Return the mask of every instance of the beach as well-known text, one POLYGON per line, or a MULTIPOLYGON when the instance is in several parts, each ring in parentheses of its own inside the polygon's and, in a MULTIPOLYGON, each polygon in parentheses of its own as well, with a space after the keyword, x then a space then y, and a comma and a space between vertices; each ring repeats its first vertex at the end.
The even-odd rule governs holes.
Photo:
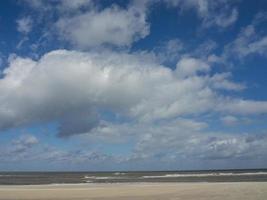
POLYGON ((64 200, 107 200, 105 199, 114 200, 119 200, 123 199, 132 200, 180 200, 194 200, 192 199, 202 200, 265 200, 267 196, 267 182, 232 182, 210 183, 201 182, 203 183, 121 183, 79 184, 62 184, 40 185, 4 185, 0 186, 0 200, 64 200))

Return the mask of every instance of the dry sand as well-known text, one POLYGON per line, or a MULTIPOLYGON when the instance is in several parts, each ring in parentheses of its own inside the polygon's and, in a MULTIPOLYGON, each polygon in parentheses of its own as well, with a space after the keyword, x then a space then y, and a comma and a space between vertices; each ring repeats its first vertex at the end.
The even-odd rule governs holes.
POLYGON ((23 186, 0 186, 0 200, 60 200, 58 199, 65 200, 104 200, 108 199, 113 200, 120 200, 124 199, 131 200, 191 200, 200 200, 267 200, 267 182, 243 182, 241 183, 144 183, 110 184, 89 184, 67 185, 57 185, 23 186))

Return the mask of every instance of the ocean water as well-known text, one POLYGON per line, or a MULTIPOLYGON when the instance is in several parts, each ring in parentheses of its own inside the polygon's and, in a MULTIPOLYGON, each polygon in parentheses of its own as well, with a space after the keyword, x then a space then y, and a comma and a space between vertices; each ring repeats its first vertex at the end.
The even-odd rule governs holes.
POLYGON ((267 181, 267 169, 253 169, 251 170, 216 170, 194 171, 155 171, 117 172, 0 172, 0 185, 19 185, 42 184, 65 184, 72 183, 70 184, 81 183, 113 183, 136 182, 228 182, 251 181, 267 181))

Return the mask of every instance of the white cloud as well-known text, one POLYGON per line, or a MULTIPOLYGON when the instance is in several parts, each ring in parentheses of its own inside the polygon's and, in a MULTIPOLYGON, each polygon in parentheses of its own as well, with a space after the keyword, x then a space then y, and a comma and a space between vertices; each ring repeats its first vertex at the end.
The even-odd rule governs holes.
POLYGON ((213 40, 209 39, 207 40, 206 40, 197 46, 198 47, 193 46, 192 48, 193 48, 190 52, 190 54, 198 57, 203 57, 201 58, 205 57, 210 56, 218 46, 218 44, 213 40))
MULTIPOLYGON (((72 150, 68 150, 60 148, 56 146, 47 145, 44 141, 40 141, 33 135, 22 135, 20 137, 1 145, 0 150, 1 148, 0 155, 0 161, 6 164, 11 162, 20 164, 25 162, 30 163, 32 162, 45 163, 45 167, 50 167, 56 164, 63 164, 74 165, 78 166, 82 163, 88 163, 93 164, 100 163, 104 161, 109 162, 115 162, 116 160, 111 156, 113 155, 108 155, 103 153, 88 149, 83 148, 83 149, 72 150)), ((16 169, 20 169, 18 165, 16 169)))
POLYGON ((181 161, 186 162, 190 162, 190 160, 205 160, 207 167, 212 160, 231 160, 238 163, 238 160, 246 158, 249 159, 266 158, 266 150, 267 139, 266 135, 244 134, 234 134, 222 132, 210 132, 208 129, 207 124, 201 122, 186 120, 173 120, 175 121, 170 121, 159 124, 150 124, 140 129, 136 128, 136 133, 141 132, 142 133, 132 155, 126 159, 137 161, 142 160, 154 159, 160 162, 168 162, 172 163, 177 161, 178 165, 181 161))
POLYGON ((212 0, 162 0, 167 3, 168 3, 168 5, 177 7, 181 9, 183 12, 183 10, 194 9, 196 10, 199 17, 200 18, 201 18, 203 22, 203 26, 208 27, 216 25, 217 26, 224 28, 229 26, 236 22, 238 18, 238 11, 233 5, 234 3, 239 1, 221 0, 214 1, 212 0))
POLYGON ((240 59, 244 58, 247 56, 255 54, 266 56, 267 46, 267 38, 266 34, 262 34, 262 32, 260 29, 262 23, 267 21, 267 14, 265 13, 258 13, 255 17, 251 24, 243 28, 238 35, 236 39, 225 47, 225 51, 224 53, 226 57, 230 57, 234 56, 239 58, 240 59))
POLYGON ((13 141, 13 144, 17 145, 21 145, 29 147, 38 143, 38 139, 35 136, 31 135, 23 135, 18 139, 13 141))
POLYGON ((56 10, 62 12, 71 12, 79 10, 79 9, 88 7, 92 6, 93 2, 92 0, 74 0, 76 1, 70 0, 51 0, 53 1, 47 0, 23 0, 27 6, 29 6, 35 9, 36 9, 40 12, 50 12, 54 10, 56 10))
POLYGON ((224 112, 237 114, 242 115, 252 115, 265 114, 267 111, 267 101, 260 101, 248 100, 238 99, 232 100, 234 99, 225 99, 218 105, 218 109, 224 112))
POLYGON ((229 80, 232 75, 229 72, 227 73, 214 74, 211 80, 213 83, 213 87, 217 89, 231 90, 236 91, 240 91, 245 89, 247 87, 244 84, 238 83, 233 82, 229 80))
MULTIPOLYGON (((34 148, 39 142, 39 141, 35 136, 31 135, 27 134, 29 135, 22 135, 18 138, 13 140, 7 147, 1 150, 0 157, 7 157, 7 160, 16 160, 16 158, 22 157, 34 148)), ((7 145, 6 143, 5 145, 7 145)))
POLYGON ((221 120, 225 125, 229 125, 229 126, 237 124, 239 121, 239 119, 237 117, 229 115, 222 117, 221 120))
POLYGON ((158 64, 147 56, 140 54, 114 53, 110 51, 99 53, 58 50, 45 54, 40 60, 34 61, 27 58, 13 57, 9 59, 10 64, 3 72, 4 77, 0 81, 0 128, 3 129, 26 125, 38 122, 48 122, 55 121, 59 122, 59 134, 63 136, 88 132, 98 126, 101 120, 103 112, 111 112, 118 116, 141 122, 148 122, 184 116, 199 116, 204 113, 211 112, 235 113, 245 115, 267 113, 267 102, 259 101, 236 99, 220 94, 219 90, 239 90, 243 86, 229 81, 229 75, 221 74, 209 75, 210 66, 206 62, 195 58, 183 58, 178 62, 176 71, 158 64))
POLYGON ((17 30, 22 33, 24 34, 28 34, 32 29, 33 22, 31 18, 32 17, 24 17, 18 20, 17 21, 17 30))
POLYGON ((32 9, 38 17, 34 18, 35 22, 39 27, 39 31, 41 31, 42 35, 39 40, 48 40, 56 36, 58 40, 66 42, 70 44, 77 49, 87 49, 91 47, 108 46, 129 47, 133 43, 147 36, 150 31, 150 26, 147 20, 147 10, 146 1, 130 1, 126 7, 121 7, 116 2, 107 7, 96 1, 88 0, 79 0, 75 1, 67 0, 52 0, 54 1, 36 0, 31 1, 27 0, 24 0, 25 4, 32 9))
POLYGON ((210 21, 207 21, 208 26, 210 24, 215 24, 219 26, 224 28, 229 26, 233 24, 237 21, 238 17, 238 13, 237 9, 231 9, 233 10, 229 11, 231 13, 220 13, 220 15, 216 16, 215 16, 213 20, 211 18, 210 21))
POLYGON ((176 131, 176 133, 182 137, 188 133, 186 132, 196 132, 204 129, 208 127, 207 123, 184 118, 179 118, 171 120, 158 122, 150 122, 146 123, 140 122, 111 123, 112 122, 102 121, 101 125, 95 128, 89 133, 79 136, 82 140, 93 141, 101 141, 111 143, 119 143, 124 142, 134 137, 137 140, 149 137, 153 137, 155 135, 160 135, 162 131, 166 133, 176 131))
POLYGON ((175 64, 181 55, 181 53, 184 49, 184 44, 178 39, 170 39, 172 40, 165 41, 160 43, 159 46, 155 47, 153 50, 153 52, 158 60, 163 63, 166 62, 171 63, 175 62, 175 64))
POLYGON ((72 44, 81 48, 86 48, 94 46, 109 44, 109 45, 122 46, 129 46, 134 42, 145 37, 149 34, 149 25, 146 21, 146 15, 143 10, 140 10, 133 6, 131 6, 127 9, 123 9, 116 6, 112 6, 103 10, 98 10, 94 9, 82 14, 78 14, 72 17, 67 16, 66 18, 62 17, 56 23, 56 27, 61 38, 72 43, 72 44))
MULTIPOLYGON (((169 162, 176 166, 184 162, 185 166, 193 160, 197 163, 201 160, 205 163, 204 167, 209 167, 212 162, 220 163, 222 161, 228 162, 228 167, 240 162, 244 159, 252 161, 259 159, 266 162, 267 142, 266 134, 261 135, 244 133, 240 134, 234 134, 223 132, 210 132, 208 123, 184 118, 177 118, 177 119, 148 123, 138 123, 132 122, 113 124, 115 123, 106 122, 100 126, 95 128, 89 133, 77 137, 83 142, 80 146, 73 150, 68 150, 55 147, 39 142, 37 138, 31 135, 23 136, 15 140, 4 148, 1 146, 0 160, 6 163, 10 162, 35 161, 49 163, 45 167, 50 167, 56 164, 63 164, 67 163, 72 166, 77 166, 87 163, 94 167, 98 164, 109 163, 109 166, 116 165, 114 166, 123 165, 129 167, 129 163, 133 162, 137 165, 145 161, 156 161, 156 163, 165 163, 161 166, 167 167, 169 162), (120 142, 127 143, 127 140, 133 142, 137 142, 131 151, 122 155, 118 154, 114 155, 108 152, 89 149, 90 143, 106 145, 108 143, 120 142)), ((155 165, 152 169, 156 169, 162 165, 155 165)), ((253 164, 250 166, 257 166, 257 162, 253 164)))
POLYGON ((208 72, 210 69, 210 65, 205 62, 199 59, 193 58, 182 58, 177 64, 176 68, 176 72, 178 76, 184 76, 182 77, 190 76, 194 75, 199 72, 208 72))
POLYGON ((91 0, 74 0, 76 1, 70 0, 58 0, 59 5, 59 9, 64 10, 62 11, 70 10, 74 10, 79 9, 85 7, 91 6, 93 3, 93 1, 91 0))

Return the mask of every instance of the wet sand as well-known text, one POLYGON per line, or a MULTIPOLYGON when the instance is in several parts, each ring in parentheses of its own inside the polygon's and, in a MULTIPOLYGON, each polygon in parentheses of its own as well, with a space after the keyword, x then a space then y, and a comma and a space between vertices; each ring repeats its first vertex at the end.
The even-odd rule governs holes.
POLYGON ((131 200, 194 200, 260 200, 267 200, 267 182, 232 182, 230 183, 142 183, 108 184, 87 184, 65 185, 45 185, 23 186, 0 186, 0 200, 64 200, 108 200, 106 199, 115 200, 120 200, 124 199, 131 200))

